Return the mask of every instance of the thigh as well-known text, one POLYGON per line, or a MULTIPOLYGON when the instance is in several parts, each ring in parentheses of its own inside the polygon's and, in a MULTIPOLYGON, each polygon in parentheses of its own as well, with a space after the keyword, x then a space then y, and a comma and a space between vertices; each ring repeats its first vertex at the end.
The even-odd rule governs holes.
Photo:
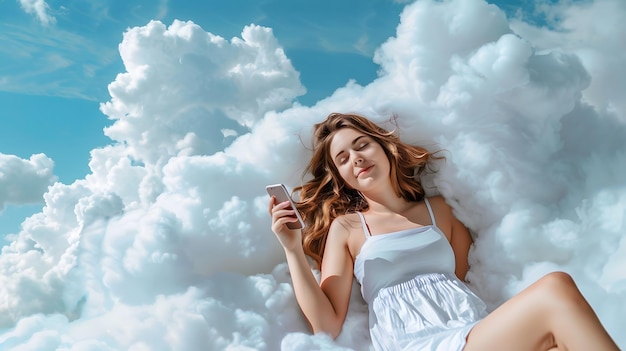
POLYGON ((544 307, 546 302, 541 299, 541 292, 535 283, 500 306, 477 324, 469 333, 464 351, 484 351, 493 350, 526 351, 551 350, 555 345, 549 326, 544 307))

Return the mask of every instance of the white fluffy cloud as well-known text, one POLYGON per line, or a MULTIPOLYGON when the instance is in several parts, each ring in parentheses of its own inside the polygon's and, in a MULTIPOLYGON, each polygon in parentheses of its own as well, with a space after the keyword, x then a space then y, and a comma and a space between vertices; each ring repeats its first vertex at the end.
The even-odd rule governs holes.
POLYGON ((536 28, 519 20, 509 22, 503 12, 481 0, 420 1, 407 6, 394 36, 379 48, 374 59, 381 66, 380 77, 365 87, 351 82, 312 107, 293 104, 293 99, 304 92, 297 75, 270 29, 252 25, 244 29, 241 37, 228 41, 188 22, 174 22, 169 28, 159 22, 128 30, 120 47, 126 70, 110 86, 111 100, 101 108, 115 123, 105 131, 116 143, 91 152, 90 175, 70 185, 57 183, 46 192, 44 210, 24 222, 22 230, 0 256, 0 324, 7 329, 0 337, 0 348, 20 350, 229 350, 368 349, 367 311, 355 287, 344 331, 336 341, 322 335, 310 336, 296 304, 282 253, 270 230, 264 184, 282 182, 297 186, 308 155, 311 125, 333 111, 361 112, 384 124, 395 113, 402 139, 446 151, 447 159, 435 176, 425 180, 431 193, 442 192, 477 238, 471 254, 470 284, 493 307, 550 270, 570 271, 620 346, 626 348, 621 319, 625 314, 626 280, 623 270, 626 251, 625 116, 619 94, 601 96, 600 91, 620 88, 610 76, 596 72, 595 60, 624 55, 618 46, 580 42, 580 32, 558 28, 577 28, 585 12, 609 7, 603 22, 583 22, 592 29, 624 17, 621 5, 609 0, 546 8, 558 21, 553 29, 536 28), (586 49, 595 51, 592 60, 583 55, 586 49))
POLYGON ((588 88, 583 92, 584 100, 593 105, 597 109, 616 118, 620 118, 622 123, 626 114, 626 102, 623 98, 623 93, 626 89, 626 73, 623 68, 623 64, 626 60, 626 47, 623 34, 626 30, 626 23, 623 19, 626 12, 626 2, 619 0, 603 0, 568 3, 564 2, 551 6, 544 5, 538 8, 547 19, 550 27, 535 27, 518 18, 511 21, 511 27, 518 33, 532 42, 537 50, 548 51, 557 50, 573 53, 579 58, 593 78, 588 88))
POLYGON ((0 212, 9 203, 18 205, 32 203, 38 203, 43 201, 42 195, 47 191, 48 187, 57 179, 53 172, 54 162, 44 154, 36 154, 31 156, 28 160, 12 155, 0 154, 0 212))
POLYGON ((112 99, 101 106, 102 111, 117 122, 105 130, 105 134, 114 140, 125 143, 135 160, 150 163, 166 162, 171 156, 211 154, 223 149, 233 140, 222 133, 223 128, 246 133, 267 111, 281 110, 289 106, 295 97, 306 92, 298 80, 299 75, 285 55, 271 29, 253 25, 245 27, 240 38, 234 38, 230 41, 205 31, 193 23, 176 21, 169 27, 160 22, 154 21, 143 27, 133 28, 126 32, 120 50, 127 72, 119 75, 109 88, 112 99))

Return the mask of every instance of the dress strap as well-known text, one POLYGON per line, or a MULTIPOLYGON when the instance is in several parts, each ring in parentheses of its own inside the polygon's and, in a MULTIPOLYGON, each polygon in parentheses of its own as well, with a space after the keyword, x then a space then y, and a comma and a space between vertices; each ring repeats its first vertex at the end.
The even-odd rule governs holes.
POLYGON ((428 198, 426 198, 425 196, 424 201, 427 207, 431 220, 433 226, 435 227, 437 226, 436 224, 435 217, 434 215, 430 204, 428 198))
POLYGON ((359 216, 362 224, 363 230, 364 233, 366 238, 371 237, 368 227, 363 214, 359 211, 356 211, 356 212, 359 216))

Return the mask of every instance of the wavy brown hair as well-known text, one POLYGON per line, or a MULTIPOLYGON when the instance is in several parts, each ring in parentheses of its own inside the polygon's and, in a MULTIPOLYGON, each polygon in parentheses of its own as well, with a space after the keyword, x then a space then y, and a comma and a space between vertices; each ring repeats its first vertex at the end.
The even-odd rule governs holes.
POLYGON ((421 201, 425 194, 418 177, 423 172, 431 158, 438 158, 424 148, 402 142, 394 132, 382 128, 363 116, 352 114, 332 113, 323 122, 315 124, 313 134, 313 156, 304 173, 305 177, 310 174, 313 178, 293 190, 300 194, 297 206, 306 224, 303 230, 303 245, 305 253, 312 258, 320 267, 326 243, 327 234, 332 221, 343 214, 366 210, 368 205, 359 192, 346 186, 333 161, 329 151, 332 138, 339 129, 351 128, 367 135, 380 144, 390 161, 390 176, 393 189, 398 196, 410 201, 421 201))

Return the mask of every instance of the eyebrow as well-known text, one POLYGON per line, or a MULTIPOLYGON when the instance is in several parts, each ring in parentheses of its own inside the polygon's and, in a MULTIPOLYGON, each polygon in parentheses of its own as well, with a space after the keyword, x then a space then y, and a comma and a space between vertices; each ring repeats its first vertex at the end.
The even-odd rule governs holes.
MULTIPOLYGON (((352 142, 351 144, 352 146, 356 144, 362 138, 364 138, 368 136, 366 135, 363 135, 356 137, 352 142)), ((345 152, 345 150, 341 150, 334 158, 335 159, 340 155, 345 152)))

